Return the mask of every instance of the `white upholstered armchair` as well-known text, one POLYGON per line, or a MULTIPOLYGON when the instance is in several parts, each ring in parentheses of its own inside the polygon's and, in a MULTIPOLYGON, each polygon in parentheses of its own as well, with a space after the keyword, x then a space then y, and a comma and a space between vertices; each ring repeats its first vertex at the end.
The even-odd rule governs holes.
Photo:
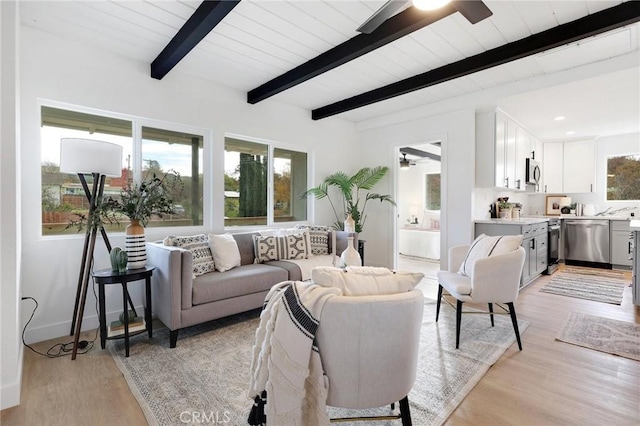
POLYGON ((417 289, 406 292, 387 295, 361 296, 336 296, 327 301, 322 312, 316 340, 325 373, 329 381, 327 405, 350 409, 378 408, 400 401, 400 414, 389 418, 401 418, 403 426, 411 425, 411 420, 407 395, 415 383, 420 331, 423 313, 423 293, 417 289))
POLYGON ((443 292, 446 301, 452 306, 454 305, 446 298, 449 294, 456 302, 456 350, 459 346, 462 306, 464 302, 488 304, 489 311, 485 312, 491 316, 491 325, 494 326, 494 317, 493 304, 497 304, 504 312, 495 312, 502 314, 508 313, 512 321, 519 349, 522 351, 522 347, 514 304, 518 296, 520 280, 525 260, 525 250, 518 245, 517 249, 501 254, 475 259, 472 265, 468 266, 469 276, 458 273, 461 266, 467 259, 470 246, 459 246, 453 247, 449 250, 448 271, 438 271, 438 277, 439 285, 437 302, 436 323, 438 320, 443 292), (508 309, 501 305, 506 304, 508 309))

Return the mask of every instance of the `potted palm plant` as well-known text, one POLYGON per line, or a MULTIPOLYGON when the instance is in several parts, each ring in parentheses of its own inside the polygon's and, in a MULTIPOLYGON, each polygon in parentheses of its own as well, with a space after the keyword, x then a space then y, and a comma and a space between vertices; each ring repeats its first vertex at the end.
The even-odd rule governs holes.
POLYGON ((302 197, 313 196, 317 199, 328 199, 336 218, 333 227, 338 230, 344 230, 344 219, 350 215, 355 224, 355 232, 362 232, 367 218, 365 211, 369 200, 377 200, 395 205, 392 196, 369 192, 388 172, 388 167, 377 166, 372 168, 366 167, 361 169, 351 176, 343 172, 337 172, 327 177, 318 186, 308 189, 302 197), (330 188, 335 188, 342 199, 337 205, 331 197, 330 188))

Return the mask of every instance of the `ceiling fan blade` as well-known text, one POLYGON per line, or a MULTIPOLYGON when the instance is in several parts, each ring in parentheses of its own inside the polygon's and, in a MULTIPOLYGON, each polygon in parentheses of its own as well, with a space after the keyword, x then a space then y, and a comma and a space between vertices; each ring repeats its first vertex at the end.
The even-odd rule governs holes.
POLYGON ((473 24, 475 24, 489 17, 493 14, 491 10, 481 1, 473 0, 461 0, 453 2, 453 6, 468 20, 473 24))
POLYGON ((388 0, 385 4, 366 20, 361 26, 356 29, 356 31, 367 34, 372 32, 385 21, 396 14, 401 9, 407 4, 409 0, 388 0))

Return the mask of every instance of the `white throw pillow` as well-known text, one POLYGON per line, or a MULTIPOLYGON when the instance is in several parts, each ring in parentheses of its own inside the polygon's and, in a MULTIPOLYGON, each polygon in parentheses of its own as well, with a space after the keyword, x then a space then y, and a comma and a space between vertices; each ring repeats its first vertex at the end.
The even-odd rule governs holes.
POLYGON ((241 265, 241 258, 237 243, 233 236, 230 234, 222 234, 218 235, 214 234, 209 234, 209 242, 216 269, 221 272, 224 272, 241 265))
POLYGON ((522 235, 496 236, 488 236, 482 233, 472 243, 459 269, 458 273, 465 276, 472 277, 473 266, 477 260, 488 257, 508 253, 518 249, 522 242, 522 235))
POLYGON ((205 273, 211 272, 215 270, 214 260, 209 245, 209 239, 207 235, 199 234, 200 235, 186 236, 172 236, 166 237, 163 241, 164 245, 180 247, 184 249, 188 250, 192 253, 193 261, 193 276, 194 278, 205 273))
POLYGON ((367 267, 361 267, 356 270, 346 271, 339 268, 331 267, 316 267, 311 272, 311 278, 313 283, 326 287, 335 287, 340 289, 345 296, 355 296, 378 295, 392 294, 410 291, 420 282, 424 275, 422 273, 402 272, 398 271, 394 272, 387 269, 388 273, 382 273, 381 269, 387 268, 370 268, 376 271, 371 270, 367 267))

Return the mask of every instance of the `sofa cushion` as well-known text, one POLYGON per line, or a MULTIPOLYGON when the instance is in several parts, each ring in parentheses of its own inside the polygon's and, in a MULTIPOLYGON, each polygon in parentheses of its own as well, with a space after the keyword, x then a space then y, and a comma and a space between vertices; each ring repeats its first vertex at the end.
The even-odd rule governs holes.
POLYGON ((215 269, 221 272, 224 272, 233 268, 241 265, 241 258, 237 243, 231 234, 222 234, 218 235, 214 234, 209 234, 209 242, 215 265, 215 269))
POLYGON ((202 275, 194 279, 193 284, 193 304, 198 305, 239 296, 265 291, 269 289, 274 285, 280 282, 288 280, 288 273, 285 269, 261 264, 251 264, 229 270, 223 273, 217 271, 202 275))
POLYGON ((297 225, 297 228, 302 229, 306 229, 309 231, 310 239, 311 250, 311 254, 316 255, 324 255, 329 254, 330 245, 329 244, 329 235, 331 231, 331 228, 326 226, 306 225, 297 225))
MULTIPOLYGON (((300 267, 296 264, 289 261, 283 260, 278 260, 274 261, 270 261, 263 264, 270 266, 277 267, 284 269, 288 272, 288 280, 297 281, 303 281, 302 275, 302 271, 300 267)), ((310 260, 306 260, 306 262, 310 260)))
POLYGON ((523 235, 497 236, 488 236, 482 233, 472 243, 459 269, 458 273, 465 276, 472 277, 473 267, 477 260, 488 257, 507 253, 518 249, 522 242, 523 235))
POLYGON ((308 243, 308 232, 295 234, 274 236, 268 236, 256 235, 253 237, 254 241, 254 250, 257 264, 269 261, 295 259, 304 259, 309 258, 310 254, 308 243))
POLYGON ((232 234, 237 243, 240 254, 241 260, 241 265, 247 265, 255 263, 255 258, 253 236, 259 234, 252 232, 248 233, 242 233, 232 234))
POLYGON ((200 235, 184 236, 169 236, 164 239, 163 243, 167 246, 173 246, 182 248, 191 252, 193 259, 193 276, 194 278, 198 276, 215 270, 214 260, 209 245, 209 239, 207 235, 199 234, 200 235))
POLYGON ((410 291, 421 281, 424 276, 422 273, 391 271, 385 268, 379 268, 361 267, 344 270, 340 268, 330 267, 315 267, 311 273, 311 278, 314 283, 326 287, 335 287, 340 289, 345 296, 359 296, 392 294, 410 291))

